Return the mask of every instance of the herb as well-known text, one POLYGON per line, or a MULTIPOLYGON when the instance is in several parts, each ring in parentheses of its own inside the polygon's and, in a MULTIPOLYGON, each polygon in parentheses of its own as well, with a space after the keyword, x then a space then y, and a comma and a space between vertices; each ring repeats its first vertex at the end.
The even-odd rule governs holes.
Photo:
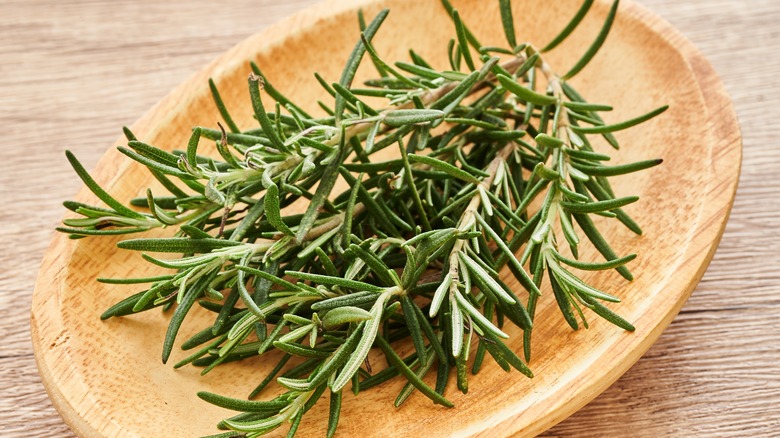
POLYGON ((364 391, 400 374, 409 381, 395 401, 397 407, 416 390, 441 406, 453 406, 446 397, 448 375, 455 371, 458 390, 468 391, 468 361, 476 374, 487 353, 507 372, 512 368, 528 376, 534 314, 545 276, 566 323, 575 329, 588 326, 586 315, 591 312, 630 332, 635 328, 603 303, 618 303, 620 298, 583 281, 573 270, 616 270, 629 281, 632 277, 626 266, 636 255, 618 256, 595 226, 592 214, 613 218, 638 234, 642 231, 621 207, 637 201, 637 196, 616 197, 607 178, 659 165, 660 159, 608 166, 609 156, 593 149, 591 136, 602 136, 617 149, 615 133, 663 113, 664 107, 622 123, 606 125, 599 115, 612 107, 586 102, 567 80, 586 67, 606 39, 618 7, 616 0, 595 42, 564 76, 557 75, 543 56, 568 37, 588 11, 592 1, 585 1, 568 26, 540 52, 529 44, 517 44, 509 0, 499 1, 508 48, 483 47, 448 1, 443 2, 453 20, 455 37, 449 42, 450 66, 440 71, 411 51, 411 63, 385 61, 371 43, 389 12, 383 11, 367 24, 360 14, 362 32, 337 84, 315 75, 334 101, 320 104, 327 116, 312 116, 273 87, 255 64, 247 83, 258 127, 241 131, 228 112, 213 81, 208 82, 217 107, 229 130, 195 126, 185 150, 172 153, 142 142, 125 128, 128 144, 119 151, 145 166, 169 193, 133 199, 130 205, 149 209, 142 213, 120 203, 97 185, 71 153, 66 154, 78 175, 107 208, 66 201, 65 206, 82 217, 66 220, 58 230, 74 237, 136 233, 156 228, 175 228, 174 237, 129 239, 118 247, 142 252, 146 261, 172 271, 169 275, 132 279, 100 279, 111 284, 148 284, 147 289, 114 305, 103 314, 103 320, 158 308, 174 309, 161 354, 167 362, 183 320, 196 304, 214 313, 214 322, 181 345, 197 351, 175 367, 192 363, 207 372, 221 364, 278 349, 286 354, 250 395, 256 398, 273 380, 287 391, 269 401, 245 401, 199 392, 206 401, 241 413, 218 424, 232 431, 219 436, 258 436, 289 423, 292 436, 306 411, 330 392, 329 437, 336 432, 343 390, 364 391), (523 358, 505 345, 507 320, 524 331, 523 358), (353 87, 355 71, 366 56, 377 66, 378 78, 353 87), (579 261, 578 250, 584 236, 606 261, 579 261), (390 366, 376 372, 366 359, 372 347, 380 347, 390 366), (526 291, 512 290, 498 276, 506 267, 526 291), (415 352, 401 358, 393 344, 409 338, 415 352), (397 147, 400 158, 378 162, 375 152, 397 147), (288 207, 303 197, 309 205, 303 214, 291 214, 288 207), (212 141, 221 160, 198 154, 199 150, 212 141), (366 103, 365 96, 386 98, 387 104, 381 108, 366 103), (437 375, 433 389, 422 380, 431 371, 437 375), (333 189, 340 178, 350 187, 339 194, 333 189), (182 255, 171 259, 148 255, 162 252, 182 255))

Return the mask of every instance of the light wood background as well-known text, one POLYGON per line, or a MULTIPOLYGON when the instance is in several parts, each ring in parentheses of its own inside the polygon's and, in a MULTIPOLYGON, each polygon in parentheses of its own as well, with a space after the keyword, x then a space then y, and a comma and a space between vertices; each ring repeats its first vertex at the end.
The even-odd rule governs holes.
MULTIPOLYGON (((63 212, 60 202, 73 195, 81 184, 64 159, 64 148, 72 149, 89 169, 118 135, 120 126, 130 124, 183 79, 248 35, 314 2, 309 0, 279 2, 271 0, 189 1, 5 1, 0 1, 0 195, 4 205, 0 212, 0 436, 73 437, 49 402, 36 371, 29 336, 29 301, 42 255, 63 212)), ((734 101, 744 135, 743 171, 732 216, 718 251, 700 286, 671 326, 637 364, 601 396, 544 435, 586 437, 623 436, 777 436, 780 432, 780 233, 780 121, 780 27, 780 3, 776 0, 642 0, 643 4, 670 21, 698 46, 720 73, 734 101)))

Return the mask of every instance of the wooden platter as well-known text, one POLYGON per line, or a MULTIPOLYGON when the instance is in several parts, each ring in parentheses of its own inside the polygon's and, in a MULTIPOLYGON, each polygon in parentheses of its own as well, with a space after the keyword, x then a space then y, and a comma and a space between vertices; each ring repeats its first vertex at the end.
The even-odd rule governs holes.
MULTIPOLYGON (((619 163, 661 156, 664 165, 636 176, 614 180, 617 194, 639 194, 642 200, 628 209, 646 232, 639 238, 618 227, 601 228, 619 253, 637 252, 640 256, 630 265, 636 279, 628 284, 613 272, 592 277, 597 286, 624 299, 613 307, 635 325, 638 331, 629 334, 593 317, 590 330, 570 331, 549 295, 537 311, 532 369, 537 377, 529 380, 518 373, 506 374, 492 362, 473 380, 467 396, 453 390, 447 395, 457 406, 449 411, 416 394, 397 410, 391 404, 403 382, 396 380, 355 397, 345 396, 339 436, 461 436, 536 435, 562 420, 599 394, 636 362, 674 318, 702 276, 718 244, 734 198, 741 159, 741 139, 733 109, 718 77, 696 49, 667 23, 636 4, 624 0, 604 49, 574 81, 590 100, 615 106, 606 122, 623 120, 667 103, 671 107, 663 116, 639 127, 618 133, 623 147, 612 160, 619 163)), ((200 389, 243 398, 269 367, 262 358, 225 366, 201 378, 197 368, 174 369, 159 362, 166 318, 157 312, 100 322, 99 315, 106 307, 132 292, 131 288, 95 283, 95 278, 156 272, 135 253, 116 249, 114 238, 71 240, 56 234, 43 261, 33 298, 32 335, 39 370, 54 405, 77 434, 86 437, 198 436, 217 432, 213 425, 231 413, 207 404, 194 396, 200 389)), ((377 49, 389 60, 406 59, 410 47, 438 65, 445 65, 447 40, 454 34, 450 20, 438 2, 405 0, 328 1, 276 24, 242 42, 171 92, 132 127, 138 138, 171 149, 185 147, 192 125, 214 126, 219 119, 208 92, 207 79, 213 76, 240 127, 254 126, 246 88, 249 60, 255 60, 277 87, 297 101, 309 102, 312 109, 324 95, 311 74, 316 71, 333 82, 359 34, 356 12, 361 6, 369 17, 386 7, 392 11, 376 40, 377 49)), ((575 13, 580 1, 537 2, 514 0, 519 38, 541 46, 575 13)), ((151 180, 143 169, 110 148, 92 175, 120 200, 140 195, 151 180)), ((597 33, 610 4, 598 0, 574 36, 547 57, 554 68, 564 71, 580 57, 597 33)), ((497 2, 453 1, 474 32, 487 44, 503 42, 497 2)), ((322 436, 328 407, 318 405, 306 416, 299 430, 300 436, 322 436)), ((180 340, 197 330, 208 316, 202 313, 183 325, 180 340)), ((75 199, 93 203, 92 195, 83 189, 75 199)), ((583 259, 596 260, 595 250, 583 249, 583 259)), ((517 331, 509 345, 521 350, 517 331)), ((372 70, 364 68, 359 78, 370 78, 372 70)), ((175 350, 172 363, 185 355, 175 350)))

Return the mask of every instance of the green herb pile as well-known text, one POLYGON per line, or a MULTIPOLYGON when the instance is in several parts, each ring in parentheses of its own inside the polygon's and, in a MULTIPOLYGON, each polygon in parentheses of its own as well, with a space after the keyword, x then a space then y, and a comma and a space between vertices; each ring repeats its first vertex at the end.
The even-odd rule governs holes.
POLYGON ((544 283, 570 327, 587 326, 586 317, 593 313, 628 331, 634 327, 606 306, 620 299, 583 281, 574 270, 616 270, 628 280, 632 277, 624 265, 636 256, 615 254, 592 220, 593 214, 611 218, 639 234, 639 226, 620 208, 638 200, 637 196, 616 197, 607 178, 656 166, 660 159, 609 166, 610 157, 590 145, 595 135, 618 148, 614 133, 663 113, 664 107, 623 123, 605 125, 600 115, 611 107, 586 102, 568 81, 590 62, 607 37, 619 3, 615 1, 594 43, 566 74, 558 76, 545 61, 544 54, 566 39, 587 13, 593 1, 586 0, 567 27, 544 49, 517 43, 509 0, 499 1, 508 48, 482 46, 447 0, 443 3, 453 20, 455 37, 448 44, 450 65, 441 71, 410 50, 411 61, 390 64, 370 45, 388 12, 383 10, 367 26, 360 14, 362 32, 337 84, 314 74, 335 103, 319 103, 325 116, 314 116, 286 98, 253 63, 248 85, 258 126, 242 130, 234 123, 213 81, 209 85, 227 130, 195 127, 186 150, 171 153, 140 141, 126 128, 127 145, 119 151, 146 167, 169 193, 148 193, 125 207, 97 185, 70 152, 68 158, 83 181, 108 207, 65 202, 80 218, 66 219, 59 230, 74 237, 135 233, 162 227, 175 228, 175 237, 126 239, 118 247, 142 252, 146 261, 170 270, 170 274, 151 278, 101 279, 105 283, 148 284, 148 288, 114 305, 103 314, 104 320, 161 307, 172 312, 161 358, 167 362, 183 320, 196 304, 214 313, 214 323, 181 344, 195 353, 177 364, 205 367, 204 374, 220 364, 279 350, 282 358, 249 396, 253 399, 274 382, 286 391, 268 401, 242 401, 204 392, 198 395, 208 402, 242 412, 218 424, 229 432, 216 436, 258 436, 288 423, 293 436, 305 413, 328 392, 330 401, 329 437, 336 431, 344 388, 362 392, 399 375, 408 381, 394 402, 397 407, 416 390, 442 406, 453 406, 446 397, 448 376, 455 372, 458 389, 466 393, 468 374, 476 374, 488 355, 504 370, 516 369, 529 377, 534 315, 544 283), (364 57, 376 66, 377 78, 356 86, 352 80, 364 57), (605 261, 578 261, 578 249, 583 237, 595 246, 605 261), (523 330, 524 352, 512 351, 505 343, 510 323, 523 330), (369 364, 366 357, 374 346, 382 350, 388 364, 369 364), (302 214, 291 214, 289 206, 304 197, 308 206, 302 214), (398 158, 382 162, 374 154, 391 147, 398 158), (397 348, 406 341, 414 346, 413 354, 401 358, 397 348), (512 275, 522 287, 509 287, 500 273, 512 275), (422 381, 429 372, 437 375, 434 388, 422 381), (221 161, 197 153, 216 149, 221 161), (348 183, 345 192, 334 191, 339 178, 348 183), (179 253, 164 259, 146 253, 179 253))

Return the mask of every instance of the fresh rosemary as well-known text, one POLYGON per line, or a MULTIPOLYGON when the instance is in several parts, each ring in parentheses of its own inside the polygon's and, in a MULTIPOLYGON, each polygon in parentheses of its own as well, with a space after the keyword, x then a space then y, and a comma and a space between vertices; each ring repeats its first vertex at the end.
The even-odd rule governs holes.
POLYGON ((164 196, 147 191, 145 196, 126 206, 99 187, 70 152, 66 155, 82 180, 108 208, 67 201, 64 205, 81 217, 66 220, 58 230, 74 237, 139 233, 154 228, 175 228, 175 237, 124 239, 118 247, 142 252, 148 262, 171 270, 171 274, 151 278, 99 279, 113 284, 149 284, 148 288, 110 307, 101 318, 124 316, 154 308, 173 309, 161 360, 167 362, 183 320, 196 303, 214 314, 214 323, 183 343, 182 349, 197 351, 174 366, 202 365, 204 374, 220 364, 280 349, 285 355, 250 395, 254 399, 273 381, 287 391, 268 401, 244 401, 201 392, 197 395, 209 402, 241 413, 218 424, 229 432, 215 436, 258 436, 288 423, 293 436, 305 412, 329 391, 330 413, 327 436, 336 433, 343 389, 349 384, 354 392, 366 390, 400 374, 408 381, 394 403, 398 407, 416 389, 439 405, 453 406, 445 397, 449 373, 456 372, 458 389, 466 393, 469 370, 477 374, 487 353, 503 368, 532 376, 528 365, 534 315, 545 277, 566 322, 576 330, 590 311, 630 332, 634 327, 603 304, 620 302, 619 298, 585 282, 573 270, 616 270, 629 281, 632 277, 625 265, 636 255, 618 256, 597 229, 590 215, 612 217, 639 235, 640 228, 621 208, 638 197, 616 197, 607 178, 656 166, 661 159, 609 166, 609 156, 592 148, 590 137, 602 136, 617 149, 615 133, 663 113, 665 107, 619 124, 606 125, 599 114, 612 108, 586 102, 568 81, 589 63, 607 37, 619 3, 615 1, 594 43, 567 73, 559 77, 543 57, 565 39, 588 12, 593 0, 586 0, 568 26, 543 49, 517 43, 509 0, 499 0, 508 48, 482 46, 447 0, 442 0, 454 23, 455 37, 448 43, 450 66, 440 71, 411 51, 411 62, 386 63, 370 44, 388 13, 384 10, 367 25, 360 14, 361 35, 337 84, 315 75, 335 103, 318 102, 327 115, 314 117, 273 87, 255 64, 247 82, 258 127, 242 130, 234 123, 213 81, 208 83, 227 130, 195 127, 185 151, 169 152, 144 143, 125 128, 128 144, 118 150, 146 167, 169 193, 164 196), (504 344, 508 321, 524 331, 523 359, 504 344), (354 73, 367 55, 376 67, 379 77, 353 88, 354 73), (607 261, 578 261, 578 248, 584 235, 607 261), (371 347, 381 348, 389 366, 375 373, 365 361, 371 347), (508 270, 526 290, 512 290, 498 274, 508 270), (398 148, 398 158, 380 162, 374 155, 385 148, 398 148), (408 338, 414 353, 401 358, 393 345, 408 338), (292 214, 287 207, 303 197, 309 202, 304 214, 292 214), (197 154, 204 143, 213 144, 221 160, 197 154), (387 99, 382 108, 367 104, 365 97, 387 99), (434 371, 436 387, 429 387, 422 378, 434 371), (157 258, 148 252, 182 254, 177 258, 157 258), (347 191, 333 191, 339 178, 347 182, 347 191))

